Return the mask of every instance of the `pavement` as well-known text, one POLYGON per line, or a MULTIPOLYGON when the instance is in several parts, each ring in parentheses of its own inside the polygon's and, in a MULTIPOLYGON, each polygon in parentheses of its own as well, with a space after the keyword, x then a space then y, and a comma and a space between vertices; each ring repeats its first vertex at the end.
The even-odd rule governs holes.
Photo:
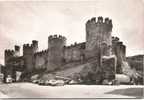
POLYGON ((144 86, 128 85, 119 85, 115 86, 99 85, 73 85, 55 86, 43 86, 31 83, 14 83, 10 84, 0 84, 0 98, 143 98, 143 92, 144 86))

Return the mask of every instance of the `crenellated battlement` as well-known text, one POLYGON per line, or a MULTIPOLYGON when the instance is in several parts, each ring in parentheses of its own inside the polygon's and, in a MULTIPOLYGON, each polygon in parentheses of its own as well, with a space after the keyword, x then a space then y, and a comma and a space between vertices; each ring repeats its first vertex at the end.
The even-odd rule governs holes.
POLYGON ((15 52, 13 51, 15 50, 7 49, 6 48, 5 53, 6 55, 13 56, 15 52))
POLYGON ((121 40, 117 37, 114 37, 113 35, 112 39, 113 43, 114 41, 118 41, 121 40))
POLYGON ((124 45, 122 41, 119 41, 121 40, 117 37, 112 36, 114 37, 112 37, 112 41, 114 44, 115 42, 117 46, 118 45, 123 46, 124 45))
POLYGON ((117 44, 121 46, 123 45, 123 42, 119 41, 117 44))
POLYGON ((34 54, 34 56, 40 56, 48 54, 48 49, 44 50, 43 50, 34 54))
POLYGON ((112 24, 112 20, 107 17, 105 19, 102 17, 100 15, 97 19, 96 21, 96 17, 91 18, 91 19, 86 22, 86 26, 88 27, 92 25, 95 25, 95 27, 101 25, 105 28, 106 27, 108 27, 110 32, 111 28, 112 30, 113 25, 112 24), (103 19, 104 19, 104 20, 103 21, 103 19))
POLYGON ((34 47, 38 48, 38 41, 34 40, 32 40, 32 44, 23 44, 23 49, 33 49, 34 47))
POLYGON ((78 48, 85 49, 85 42, 80 43, 74 42, 76 43, 69 45, 71 46, 64 47, 69 49, 74 48, 78 48))
POLYGON ((24 44, 23 47, 23 49, 32 49, 32 45, 30 44, 24 44))
POLYGON ((58 35, 50 35, 48 38, 48 48, 52 49, 54 46, 55 50, 57 48, 58 49, 63 48, 66 44, 66 38, 64 36, 58 35))
POLYGON ((38 43, 38 41, 36 40, 32 40, 32 44, 35 45, 39 44, 38 43))
POLYGON ((27 55, 35 53, 33 49, 34 49, 34 45, 32 44, 24 44, 23 47, 23 55, 27 55))
POLYGON ((112 43, 117 46, 120 46, 121 48, 125 48, 125 46, 122 41, 119 41, 121 40, 117 37, 114 37, 113 35, 112 39, 112 43))
POLYGON ((66 38, 64 36, 60 35, 51 35, 47 38, 50 40, 51 40, 55 39, 53 40, 57 39, 61 40, 66 41, 66 38))

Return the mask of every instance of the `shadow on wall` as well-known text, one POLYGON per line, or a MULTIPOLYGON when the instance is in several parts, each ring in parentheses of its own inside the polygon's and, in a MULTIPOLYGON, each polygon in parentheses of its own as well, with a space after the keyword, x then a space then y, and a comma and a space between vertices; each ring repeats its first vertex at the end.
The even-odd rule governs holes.
POLYGON ((120 89, 114 90, 110 92, 104 93, 107 94, 111 94, 122 95, 129 96, 133 96, 134 98, 141 99, 143 98, 143 92, 144 88, 126 88, 124 89, 120 89))

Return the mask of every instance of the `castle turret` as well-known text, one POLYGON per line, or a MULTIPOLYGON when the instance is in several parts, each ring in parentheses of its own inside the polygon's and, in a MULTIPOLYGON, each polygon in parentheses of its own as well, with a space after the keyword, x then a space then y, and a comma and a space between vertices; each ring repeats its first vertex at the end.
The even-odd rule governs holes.
POLYGON ((21 56, 20 55, 20 46, 16 45, 15 46, 15 57, 21 56))
POLYGON ((122 43, 124 42, 119 41, 119 38, 117 37, 112 37, 112 52, 115 56, 116 54, 117 59, 117 63, 116 70, 117 73, 122 73, 122 67, 121 66, 122 62, 126 60, 126 46, 122 43))
POLYGON ((4 56, 5 58, 5 66, 9 65, 8 64, 8 60, 13 57, 14 57, 15 52, 13 51, 15 50, 6 49, 5 52, 4 56))
POLYGON ((87 53, 86 54, 87 58, 95 56, 101 52, 103 54, 101 55, 108 56, 111 54, 111 38, 112 26, 113 28, 112 24, 112 20, 108 19, 110 18, 105 18, 104 22, 103 19, 103 17, 98 17, 97 21, 96 22, 96 18, 92 18, 92 19, 87 21, 86 26, 86 49, 87 53))
POLYGON ((33 53, 33 49, 31 45, 29 44, 24 44, 23 47, 23 55, 32 54, 33 53))
POLYGON ((53 36, 49 36, 48 39, 48 51, 49 49, 48 56, 48 67, 46 68, 50 68, 47 70, 52 70, 57 68, 61 66, 63 62, 64 54, 64 47, 66 43, 66 38, 64 36, 58 35, 60 36, 54 35, 53 36))
POLYGON ((23 46, 23 50, 24 62, 26 66, 26 68, 28 71, 32 71, 32 70, 34 67, 34 54, 37 52, 38 48, 38 41, 34 40, 33 39, 32 44, 24 44, 23 46))
POLYGON ((38 50, 38 41, 34 40, 32 41, 33 51, 35 54, 38 50))

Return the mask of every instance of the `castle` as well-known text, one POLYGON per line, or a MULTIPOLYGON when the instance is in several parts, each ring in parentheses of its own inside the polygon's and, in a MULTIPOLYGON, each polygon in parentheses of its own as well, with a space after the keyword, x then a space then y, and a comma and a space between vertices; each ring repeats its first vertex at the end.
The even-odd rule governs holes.
MULTIPOLYGON (((98 61, 98 66, 102 66, 101 63, 101 58, 104 57, 108 57, 112 55, 115 55, 114 69, 110 69, 115 71, 116 68, 116 73, 122 73, 122 70, 121 65, 123 60, 126 60, 126 46, 120 41, 118 37, 114 37, 110 34, 112 34, 113 23, 112 25, 112 20, 108 18, 103 19, 103 17, 99 17, 97 18, 93 18, 87 21, 85 27, 86 25, 86 42, 80 43, 76 43, 72 45, 68 46, 66 46, 66 37, 59 35, 52 35, 48 37, 48 47, 47 49, 42 51, 38 51, 38 41, 34 40, 33 39, 32 44, 24 44, 23 47, 23 54, 24 55, 20 56, 20 47, 16 45, 14 50, 5 50, 5 63, 6 69, 5 76, 10 75, 14 78, 16 77, 16 74, 15 74, 17 70, 25 72, 30 72, 34 70, 46 69, 45 70, 45 71, 49 72, 60 69, 61 68, 67 64, 71 63, 80 62, 81 64, 84 63, 90 59, 94 59, 98 61)), ((105 66, 108 67, 109 65, 105 66)))

